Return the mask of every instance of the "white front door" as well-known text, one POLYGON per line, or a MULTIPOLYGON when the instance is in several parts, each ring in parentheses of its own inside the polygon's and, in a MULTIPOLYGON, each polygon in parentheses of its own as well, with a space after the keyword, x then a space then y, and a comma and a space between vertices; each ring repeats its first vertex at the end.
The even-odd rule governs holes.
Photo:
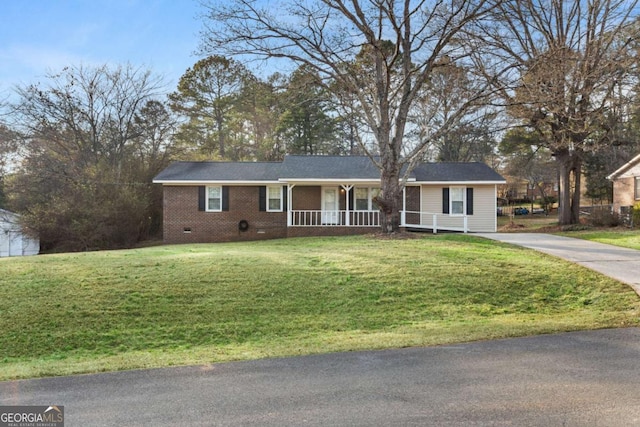
POLYGON ((338 188, 323 188, 322 197, 322 223, 335 225, 339 223, 339 209, 338 188))

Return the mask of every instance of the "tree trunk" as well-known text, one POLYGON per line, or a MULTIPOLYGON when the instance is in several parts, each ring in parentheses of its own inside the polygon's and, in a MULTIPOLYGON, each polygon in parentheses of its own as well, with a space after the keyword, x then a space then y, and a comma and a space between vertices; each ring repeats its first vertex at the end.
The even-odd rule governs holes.
POLYGON ((218 137, 219 155, 221 160, 225 160, 225 145, 224 124, 224 118, 221 113, 217 113, 215 118, 217 127, 218 137))
POLYGON ((400 212, 402 208, 402 191, 398 181, 396 178, 394 186, 393 180, 383 181, 381 190, 383 194, 387 194, 382 201, 379 197, 377 201, 381 210, 381 228, 383 233, 389 234, 398 232, 400 228, 400 212))
POLYGON ((558 220, 560 225, 567 225, 579 223, 580 200, 580 186, 581 164, 582 159, 578 152, 572 152, 567 149, 562 149, 555 153, 556 161, 558 166, 559 186, 559 193, 558 200, 559 204, 558 211, 558 220))
POLYGON ((381 194, 375 199, 380 209, 381 213, 381 229, 383 233, 389 234, 398 232, 400 228, 400 211, 402 208, 402 186, 400 183, 400 172, 398 162, 394 162, 390 160, 383 168, 381 172, 381 194))

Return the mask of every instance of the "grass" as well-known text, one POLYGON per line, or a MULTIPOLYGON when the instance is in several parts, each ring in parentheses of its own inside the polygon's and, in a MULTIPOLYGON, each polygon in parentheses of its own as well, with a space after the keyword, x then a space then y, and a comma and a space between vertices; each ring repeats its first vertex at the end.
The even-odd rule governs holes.
POLYGON ((534 252, 467 235, 445 234, 414 239, 382 239, 374 237, 305 238, 242 243, 150 247, 143 249, 0 259, 0 379, 10 379, 190 364, 340 351, 431 345, 563 331, 639 325, 640 299, 630 288, 587 269, 534 252))
POLYGON ((511 217, 507 215, 497 217, 498 227, 498 231, 515 232, 537 232, 544 231, 545 228, 556 226, 558 223, 557 215, 549 215, 537 214, 535 215, 518 215, 511 217))
POLYGON ((618 228, 613 228, 586 230, 561 233, 561 235, 604 243, 633 249, 640 250, 640 230, 636 229, 631 229, 624 227, 616 227, 618 228))

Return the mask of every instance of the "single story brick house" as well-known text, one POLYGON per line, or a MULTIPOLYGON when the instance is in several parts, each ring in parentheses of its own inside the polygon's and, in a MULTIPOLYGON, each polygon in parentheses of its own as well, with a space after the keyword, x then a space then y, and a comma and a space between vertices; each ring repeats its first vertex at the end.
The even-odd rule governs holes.
POLYGON ((613 182, 613 203, 612 210, 617 213, 626 213, 622 211, 627 210, 640 200, 640 154, 623 165, 618 169, 606 178, 613 182))
MULTIPOLYGON (((343 235, 374 232, 380 225, 380 214, 373 200, 380 189, 380 172, 370 158, 363 156, 286 156, 282 162, 174 162, 152 180, 163 185, 163 230, 165 243, 218 242, 304 236, 343 235)), ((496 186, 505 183, 504 178, 483 163, 424 163, 417 166, 408 179, 403 197, 402 226, 409 229, 448 230, 468 232, 496 232, 496 186)))

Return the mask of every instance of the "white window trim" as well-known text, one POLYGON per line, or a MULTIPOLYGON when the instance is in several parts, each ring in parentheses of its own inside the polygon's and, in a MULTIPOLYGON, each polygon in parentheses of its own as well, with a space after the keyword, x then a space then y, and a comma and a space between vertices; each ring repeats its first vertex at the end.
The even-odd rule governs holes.
POLYGON ((371 192, 369 188, 367 187, 354 187, 353 192, 354 190, 353 204, 354 202, 353 210, 356 211, 361 211, 361 212, 365 211, 370 210, 371 202, 371 192), (357 207, 357 203, 358 199, 356 196, 357 190, 367 189, 367 208, 365 209, 358 209, 357 207))
POLYGON ((282 212, 283 210, 283 190, 282 186, 272 185, 274 186, 267 186, 266 189, 266 208, 267 212, 282 212), (277 209, 271 209, 270 206, 270 194, 271 188, 278 188, 280 193, 279 202, 279 208, 277 209))
POLYGON ((449 215, 458 217, 466 215, 467 199, 466 201, 466 187, 458 186, 449 187, 449 215), (453 189, 462 189, 462 213, 454 213, 453 208, 453 201, 454 203, 453 194, 453 189))
POLYGON ((640 183, 640 177, 636 176, 635 178, 634 176, 634 200, 640 200, 640 193, 638 184, 640 183))
POLYGON ((371 211, 375 210, 373 206, 373 197, 374 189, 380 191, 379 187, 361 187, 355 186, 353 189, 353 202, 354 206, 350 208, 354 211, 362 212, 371 211), (362 210, 356 209, 357 204, 356 191, 358 189, 367 189, 367 210, 362 210))
POLYGON ((206 198, 205 207, 207 212, 221 212, 222 210, 222 203, 223 195, 222 186, 206 186, 206 198), (209 203, 210 198, 209 196, 209 192, 211 188, 218 188, 220 196, 219 197, 220 202, 219 205, 219 209, 211 209, 209 203))

